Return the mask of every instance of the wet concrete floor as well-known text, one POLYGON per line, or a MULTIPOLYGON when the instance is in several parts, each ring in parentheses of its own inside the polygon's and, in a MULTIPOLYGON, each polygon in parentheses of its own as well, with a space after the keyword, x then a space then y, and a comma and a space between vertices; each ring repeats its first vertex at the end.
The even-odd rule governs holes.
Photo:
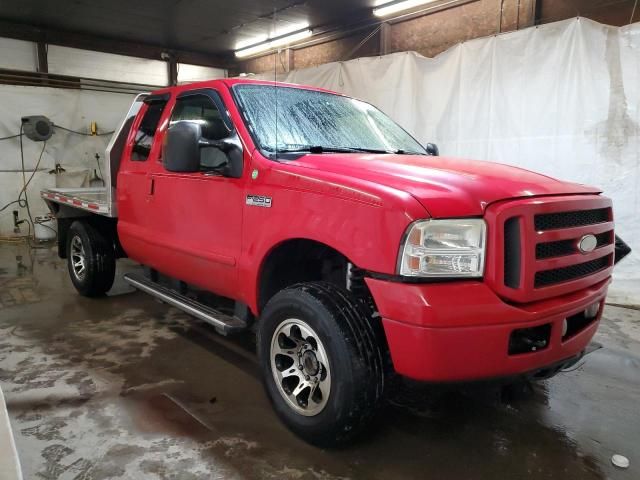
POLYGON ((492 385, 458 385, 453 387, 403 388, 394 393, 370 434, 354 446, 340 450, 319 450, 298 440, 276 419, 262 390, 250 338, 224 339, 205 325, 138 292, 132 293, 120 279, 109 297, 91 300, 75 294, 64 265, 52 248, 29 250, 26 246, 0 245, 0 380, 6 399, 25 479, 156 479, 267 478, 282 479, 508 479, 531 478, 586 479, 640 479, 640 311, 609 306, 596 340, 603 345, 573 369, 545 382, 507 387, 492 385), (627 470, 616 469, 609 460, 615 452, 629 457, 631 464, 627 470))

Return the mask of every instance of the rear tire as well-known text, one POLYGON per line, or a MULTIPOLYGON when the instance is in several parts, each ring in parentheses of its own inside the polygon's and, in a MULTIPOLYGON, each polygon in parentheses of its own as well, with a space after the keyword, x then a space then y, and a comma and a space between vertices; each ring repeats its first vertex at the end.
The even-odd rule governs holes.
POLYGON ((267 304, 258 323, 258 350, 265 389, 279 418, 297 435, 311 444, 326 447, 347 443, 359 434, 373 417, 382 397, 384 384, 383 359, 379 343, 367 309, 348 291, 326 282, 310 282, 291 286, 277 293, 267 304))
POLYGON ((82 296, 93 297, 104 295, 112 287, 115 276, 115 253, 112 243, 93 227, 87 223, 79 221, 74 221, 68 231, 66 248, 68 269, 73 285, 82 296))

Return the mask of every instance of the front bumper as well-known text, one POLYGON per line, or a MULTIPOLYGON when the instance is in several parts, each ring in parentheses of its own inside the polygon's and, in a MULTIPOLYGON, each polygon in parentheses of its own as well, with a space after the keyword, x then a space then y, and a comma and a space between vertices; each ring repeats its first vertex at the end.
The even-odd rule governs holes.
POLYGON ((366 278, 367 282, 381 316, 394 367, 397 373, 417 380, 440 382, 475 380, 518 375, 542 369, 579 355, 586 347, 594 335, 599 323, 610 278, 574 293, 529 304, 515 305, 506 303, 485 284, 477 281, 465 281, 441 283, 409 284, 366 278), (509 339, 514 330, 539 326, 550 323, 551 331, 547 345, 537 351, 509 355, 509 339), (599 313, 595 320, 565 339, 561 338, 564 320, 584 310, 595 302, 600 302, 599 313))

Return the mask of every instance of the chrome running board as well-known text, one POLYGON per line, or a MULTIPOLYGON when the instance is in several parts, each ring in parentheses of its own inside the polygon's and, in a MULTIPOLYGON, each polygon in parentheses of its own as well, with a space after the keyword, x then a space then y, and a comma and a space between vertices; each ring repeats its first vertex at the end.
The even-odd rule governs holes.
POLYGON ((155 297, 163 302, 175 307, 213 326, 221 334, 226 335, 247 329, 247 323, 236 317, 230 316, 220 312, 208 306, 139 275, 131 274, 125 274, 123 279, 135 288, 155 297))

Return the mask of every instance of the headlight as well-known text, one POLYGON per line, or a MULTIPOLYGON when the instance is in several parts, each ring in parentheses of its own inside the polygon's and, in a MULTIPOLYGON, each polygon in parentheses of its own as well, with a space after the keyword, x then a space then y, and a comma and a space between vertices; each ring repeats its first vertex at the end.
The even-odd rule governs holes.
POLYGON ((484 268, 486 233, 486 225, 483 219, 426 220, 413 223, 408 229, 405 242, 400 251, 400 257, 398 263, 398 273, 403 276, 422 277, 482 277, 484 268))

